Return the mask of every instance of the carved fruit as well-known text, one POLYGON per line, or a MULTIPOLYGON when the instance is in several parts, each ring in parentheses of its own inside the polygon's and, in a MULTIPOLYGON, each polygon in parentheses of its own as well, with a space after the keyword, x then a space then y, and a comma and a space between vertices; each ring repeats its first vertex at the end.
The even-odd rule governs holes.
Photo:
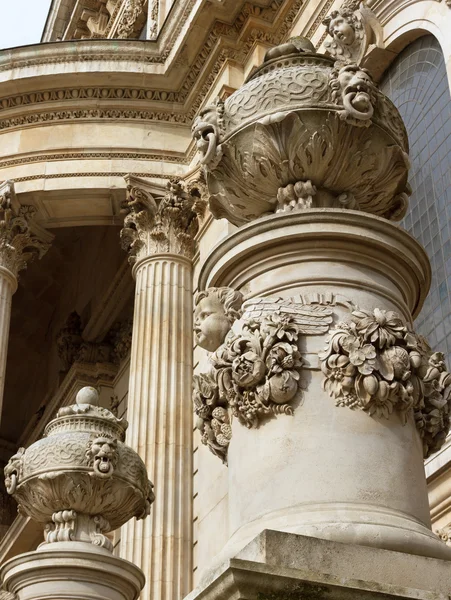
POLYGON ((277 404, 283 404, 291 401, 297 393, 298 387, 298 382, 290 375, 286 371, 273 376, 269 379, 270 399, 277 404))

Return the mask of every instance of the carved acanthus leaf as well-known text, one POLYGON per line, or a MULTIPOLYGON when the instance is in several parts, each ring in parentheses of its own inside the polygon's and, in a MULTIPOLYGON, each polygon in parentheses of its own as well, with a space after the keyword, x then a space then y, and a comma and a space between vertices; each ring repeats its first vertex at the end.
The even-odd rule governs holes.
POLYGON ((127 187, 127 199, 122 203, 122 208, 125 213, 124 226, 121 232, 122 247, 129 252, 129 260, 131 264, 142 257, 157 253, 170 253, 192 258, 195 247, 194 239, 199 227, 199 198, 197 194, 187 192, 184 185, 178 180, 173 179, 167 183, 168 192, 163 196, 154 198, 152 194, 141 186, 129 183, 127 187))
POLYGON ((28 263, 36 258, 42 258, 51 245, 45 242, 32 232, 30 225, 36 211, 34 207, 25 205, 20 207, 18 211, 14 210, 12 200, 14 189, 12 182, 6 181, 0 187, 0 265, 12 273, 17 278, 20 271, 26 268, 28 263))

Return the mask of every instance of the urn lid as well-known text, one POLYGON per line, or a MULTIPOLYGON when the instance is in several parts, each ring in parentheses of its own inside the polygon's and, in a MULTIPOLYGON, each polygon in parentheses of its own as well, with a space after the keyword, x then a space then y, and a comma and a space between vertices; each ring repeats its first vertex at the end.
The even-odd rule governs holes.
POLYGON ((245 84, 262 76, 272 71, 283 69, 297 65, 302 64, 314 65, 333 66, 334 62, 332 58, 317 52, 311 41, 307 38, 297 36, 291 38, 284 43, 269 49, 265 54, 263 63, 256 69, 251 74, 245 82, 245 84))
POLYGON ((111 411, 103 407, 99 406, 99 392, 93 387, 84 387, 78 393, 76 397, 76 404, 69 406, 60 408, 55 419, 50 422, 46 427, 44 433, 45 437, 49 437, 62 432, 93 432, 118 439, 121 441, 125 441, 125 434, 128 424, 126 420, 117 418, 111 411))

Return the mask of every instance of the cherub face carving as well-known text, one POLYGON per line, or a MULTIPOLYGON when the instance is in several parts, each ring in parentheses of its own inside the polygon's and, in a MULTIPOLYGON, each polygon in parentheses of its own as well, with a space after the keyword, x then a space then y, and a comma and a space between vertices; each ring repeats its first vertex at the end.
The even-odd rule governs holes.
POLYGON ((235 320, 240 317, 240 311, 243 300, 242 294, 230 288, 210 288, 204 292, 199 293, 196 299, 196 305, 194 321, 194 328, 197 345, 213 353, 223 343, 235 320))
POLYGON ((342 14, 337 14, 336 18, 332 18, 328 27, 329 33, 333 36, 335 40, 341 43, 349 46, 353 44, 355 40, 355 31, 353 26, 342 14))

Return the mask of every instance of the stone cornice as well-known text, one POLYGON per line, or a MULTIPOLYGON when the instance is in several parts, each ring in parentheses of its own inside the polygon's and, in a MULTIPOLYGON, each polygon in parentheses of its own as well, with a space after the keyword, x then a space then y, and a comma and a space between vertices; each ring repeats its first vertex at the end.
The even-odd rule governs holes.
MULTIPOLYGON (((95 119, 125 119, 152 120, 190 124, 213 84, 224 63, 228 60, 243 64, 255 43, 276 44, 289 35, 290 30, 303 4, 303 0, 296 0, 290 3, 285 0, 276 0, 269 8, 261 9, 257 20, 251 3, 246 3, 231 24, 214 19, 205 40, 200 39, 194 27, 197 40, 184 39, 185 43, 197 46, 198 50, 191 63, 181 70, 174 45, 183 28, 183 18, 169 37, 161 35, 158 42, 91 40, 41 46, 37 49, 19 48, 0 53, 0 70, 5 72, 0 79, 0 113, 3 117, 0 122, 0 129, 64 120, 95 119), (107 77, 109 72, 120 73, 124 86, 106 87, 98 86, 99 71, 107 77), (142 74, 153 74, 152 80, 158 82, 164 74, 165 89, 151 89, 133 85, 133 80, 142 82, 142 74), (36 71, 40 87, 45 86, 46 75, 52 75, 52 87, 36 90, 33 78, 25 83, 21 78, 30 76, 28 67, 40 67, 36 71), (73 64, 81 87, 76 88, 63 85, 72 70, 67 66, 73 64), (96 85, 92 86, 93 76, 87 69, 79 69, 79 64, 96 63, 96 85), (8 71, 14 67, 14 89, 28 87, 19 94, 8 94, 8 89, 13 90, 8 71), (184 80, 176 81, 182 74, 186 74, 184 80), (96 109, 92 108, 92 100, 96 100, 96 109), (55 76, 61 82, 57 86, 55 76), (118 43, 122 49, 118 53, 118 43)), ((185 22, 193 7, 189 2, 183 5, 185 22)))

